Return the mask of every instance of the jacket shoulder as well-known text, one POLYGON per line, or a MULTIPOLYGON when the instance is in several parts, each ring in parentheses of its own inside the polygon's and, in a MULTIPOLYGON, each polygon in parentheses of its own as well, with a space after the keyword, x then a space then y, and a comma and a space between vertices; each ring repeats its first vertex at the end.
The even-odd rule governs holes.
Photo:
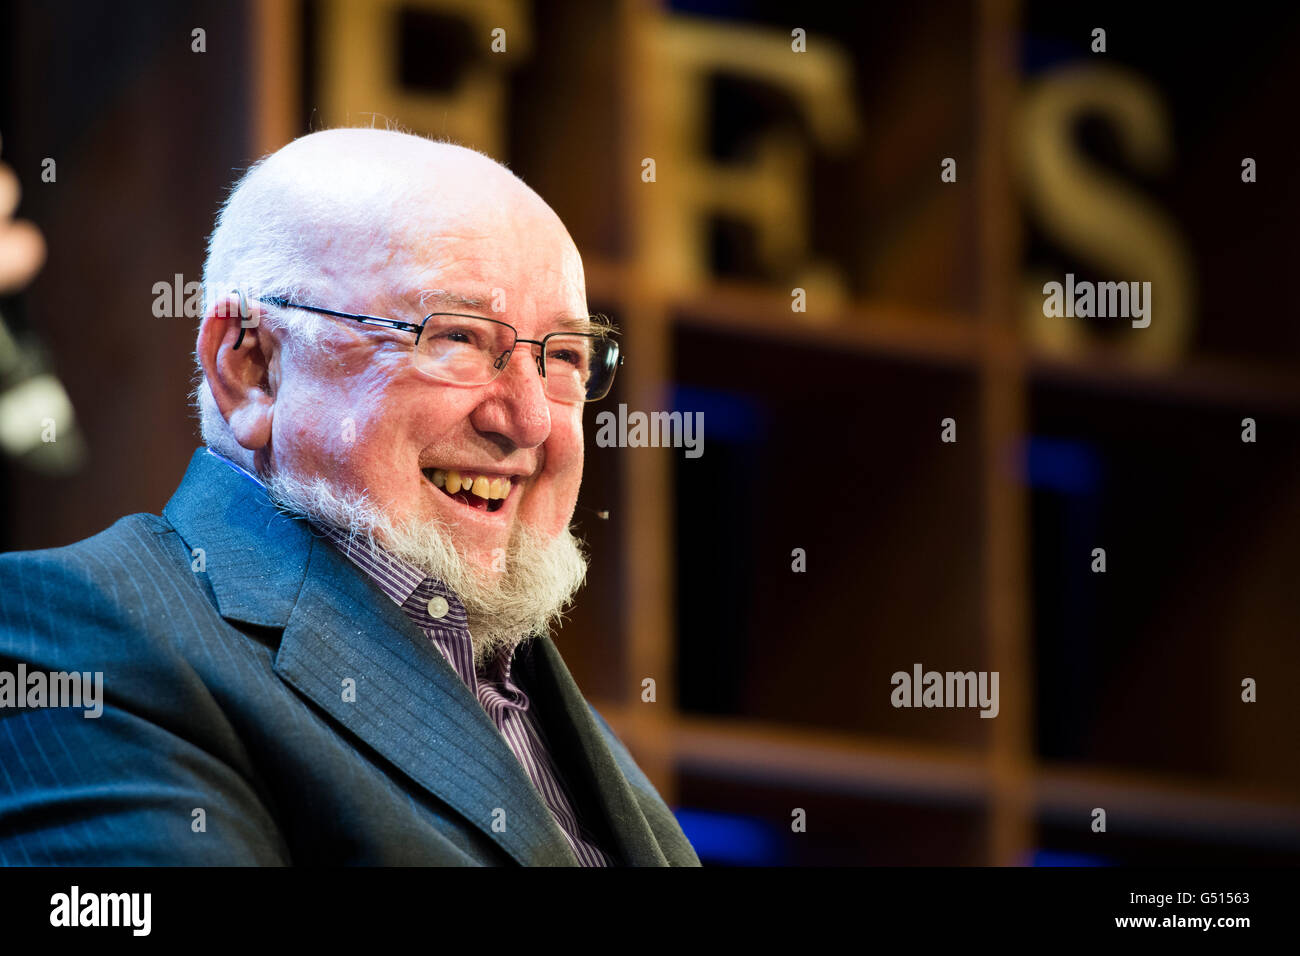
POLYGON ((170 523, 159 514, 139 513, 122 517, 109 527, 91 536, 67 545, 45 549, 7 552, 0 554, 0 573, 14 574, 38 567, 45 570, 88 568, 93 563, 119 556, 124 548, 139 547, 151 538, 175 533, 170 523))
POLYGON ((64 658, 71 663, 90 645, 116 649, 112 656, 144 652, 141 641, 158 644, 160 610, 182 601, 205 600, 203 575, 192 573, 186 547, 169 523, 161 516, 143 513, 126 516, 95 535, 63 547, 0 554, 0 656, 53 664, 64 658))

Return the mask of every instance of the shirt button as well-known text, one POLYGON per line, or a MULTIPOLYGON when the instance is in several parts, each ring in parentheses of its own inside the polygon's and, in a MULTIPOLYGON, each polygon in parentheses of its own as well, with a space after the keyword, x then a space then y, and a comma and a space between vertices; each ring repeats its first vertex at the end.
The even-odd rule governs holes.
POLYGON ((435 619, 441 619, 445 617, 449 610, 449 605, 446 599, 440 595, 436 595, 427 602, 427 610, 430 616, 435 619))

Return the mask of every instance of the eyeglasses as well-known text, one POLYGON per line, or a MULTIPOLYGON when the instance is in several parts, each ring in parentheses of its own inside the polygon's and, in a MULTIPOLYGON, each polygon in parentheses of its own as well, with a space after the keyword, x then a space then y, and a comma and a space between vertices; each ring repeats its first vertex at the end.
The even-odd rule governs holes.
POLYGON ((607 395, 622 359, 618 343, 607 333, 552 332, 539 340, 520 339, 514 326, 485 316, 451 313, 432 313, 418 324, 297 304, 279 297, 257 297, 260 302, 283 308, 294 308, 371 325, 415 333, 414 366, 420 372, 437 381, 464 386, 488 385, 502 372, 519 342, 541 347, 534 358, 548 399, 569 403, 597 401, 607 395))

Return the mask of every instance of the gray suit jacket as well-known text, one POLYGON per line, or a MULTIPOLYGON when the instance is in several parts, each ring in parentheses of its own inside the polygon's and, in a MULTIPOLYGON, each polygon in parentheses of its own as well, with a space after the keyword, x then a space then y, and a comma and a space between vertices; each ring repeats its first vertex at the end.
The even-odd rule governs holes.
MULTIPOLYGON (((61 549, 0 555, 0 670, 103 672, 104 711, 97 719, 71 708, 0 708, 0 864, 289 864, 578 865, 561 830, 495 726, 449 664, 390 599, 306 524, 278 513, 257 487, 200 448, 163 515, 133 514, 93 537, 61 549), (355 681, 355 702, 344 699, 347 678, 355 681)), ((551 639, 533 639, 517 654, 513 671, 533 704, 580 813, 610 857, 626 865, 700 865, 671 812, 602 717, 584 700, 551 639)))

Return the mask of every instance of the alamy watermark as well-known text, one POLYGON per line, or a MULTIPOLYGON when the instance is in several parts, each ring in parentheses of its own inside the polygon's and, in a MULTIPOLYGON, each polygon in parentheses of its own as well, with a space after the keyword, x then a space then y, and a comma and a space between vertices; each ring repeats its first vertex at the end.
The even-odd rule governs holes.
POLYGON ((29 671, 24 663, 18 663, 16 672, 0 671, 0 708, 82 708, 86 710, 82 717, 92 719, 100 717, 103 711, 103 672, 29 671))
POLYGON ((130 927, 134 936, 148 936, 151 931, 151 892, 83 893, 78 885, 72 885, 67 893, 57 893, 51 896, 50 925, 54 927, 130 927))
POLYGON ((1092 282, 1086 280, 1076 283, 1073 273, 1067 273, 1065 284, 1052 280, 1043 285, 1043 315, 1049 317, 1064 317, 1131 318, 1133 328, 1147 328, 1151 321, 1151 281, 1092 282))
POLYGON ((186 282, 183 274, 176 273, 171 281, 160 281, 153 284, 152 314, 158 318, 200 318, 213 308, 217 317, 228 318, 240 317, 244 328, 257 328, 261 318, 254 306, 259 294, 250 287, 227 289, 215 287, 207 288, 200 282, 193 280, 186 282))
POLYGON ((683 448, 686 458, 700 458, 703 453, 703 412, 628 412, 626 404, 619 403, 617 414, 609 410, 601 411, 595 418, 597 426, 596 443, 598 447, 662 447, 683 448))
POLYGON ((995 718, 999 712, 999 672, 976 671, 950 672, 924 671, 920 663, 915 663, 911 673, 899 671, 890 676, 894 689, 891 693, 891 703, 896 708, 909 707, 981 707, 980 718, 995 718))

